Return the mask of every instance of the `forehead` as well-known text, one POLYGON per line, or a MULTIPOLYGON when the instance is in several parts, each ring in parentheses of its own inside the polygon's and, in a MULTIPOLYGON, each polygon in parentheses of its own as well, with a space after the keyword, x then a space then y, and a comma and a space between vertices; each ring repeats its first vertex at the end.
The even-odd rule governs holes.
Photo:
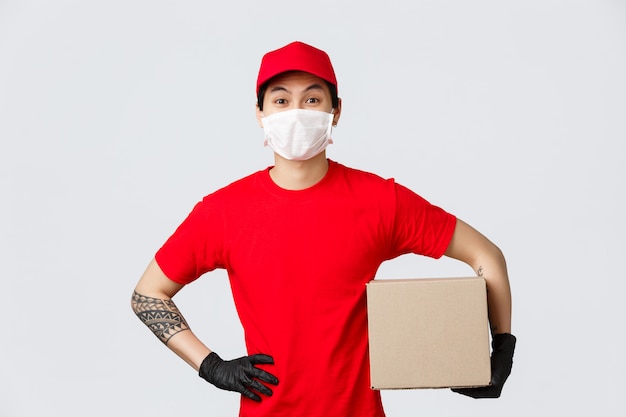
POLYGON ((284 89, 293 93, 308 89, 312 86, 317 85, 321 87, 325 93, 330 94, 330 91, 325 81, 321 78, 309 73, 300 71, 290 71, 278 75, 271 79, 268 83, 266 92, 270 93, 278 89, 284 91, 284 89))

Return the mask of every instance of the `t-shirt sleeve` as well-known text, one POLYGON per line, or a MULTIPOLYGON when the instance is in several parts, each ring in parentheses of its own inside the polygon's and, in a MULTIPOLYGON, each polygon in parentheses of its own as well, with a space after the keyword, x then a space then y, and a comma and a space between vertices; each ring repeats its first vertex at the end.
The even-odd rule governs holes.
POLYGON ((219 214, 214 212, 206 198, 197 204, 185 219, 157 252, 154 259, 168 278, 180 284, 188 284, 207 272, 222 267, 221 232, 220 227, 219 214))
POLYGON ((395 187, 396 195, 396 210, 392 243, 396 256, 408 253, 413 253, 439 259, 445 252, 452 238, 456 224, 456 217, 437 206, 433 205, 423 198, 407 188, 396 183, 395 187))

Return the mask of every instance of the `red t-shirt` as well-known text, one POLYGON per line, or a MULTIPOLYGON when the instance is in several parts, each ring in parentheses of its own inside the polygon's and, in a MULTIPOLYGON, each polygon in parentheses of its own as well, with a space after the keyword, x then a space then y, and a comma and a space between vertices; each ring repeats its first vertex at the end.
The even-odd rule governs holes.
POLYGON ((242 396, 240 413, 241 417, 326 417, 341 416, 384 417, 379 391, 370 390, 365 284, 372 279, 382 262, 407 253, 414 253, 436 258, 443 255, 451 239, 456 222, 455 217, 390 179, 386 180, 372 174, 348 168, 330 160, 328 173, 319 183, 305 190, 293 191, 281 189, 271 180, 268 169, 255 173, 205 197, 195 208, 156 254, 156 261, 167 276, 175 282, 186 284, 215 268, 225 268, 228 272, 235 303, 244 331, 248 354, 264 353, 274 357, 275 365, 262 366, 279 379, 280 384, 272 388, 275 394, 257 403, 242 396))

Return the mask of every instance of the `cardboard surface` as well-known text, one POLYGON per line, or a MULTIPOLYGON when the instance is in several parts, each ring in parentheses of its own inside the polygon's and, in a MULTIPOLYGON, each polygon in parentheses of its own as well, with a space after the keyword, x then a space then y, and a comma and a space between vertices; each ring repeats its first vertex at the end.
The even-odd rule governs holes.
POLYGON ((374 280, 367 284, 367 295, 371 383, 372 389, 438 388, 484 386, 489 385, 491 375, 490 362, 490 347, 485 279, 477 277, 465 278, 451 278, 374 280))

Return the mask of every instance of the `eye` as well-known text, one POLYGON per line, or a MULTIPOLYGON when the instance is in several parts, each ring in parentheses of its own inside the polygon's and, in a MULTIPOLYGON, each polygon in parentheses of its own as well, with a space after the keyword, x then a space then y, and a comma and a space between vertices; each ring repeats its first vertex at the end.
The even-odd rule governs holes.
POLYGON ((287 103, 286 99, 281 98, 277 98, 279 99, 274 100, 274 103, 278 105, 282 105, 287 104, 287 103))
POLYGON ((310 104, 316 104, 320 102, 320 100, 318 98, 314 97, 309 97, 305 102, 305 103, 310 104))

